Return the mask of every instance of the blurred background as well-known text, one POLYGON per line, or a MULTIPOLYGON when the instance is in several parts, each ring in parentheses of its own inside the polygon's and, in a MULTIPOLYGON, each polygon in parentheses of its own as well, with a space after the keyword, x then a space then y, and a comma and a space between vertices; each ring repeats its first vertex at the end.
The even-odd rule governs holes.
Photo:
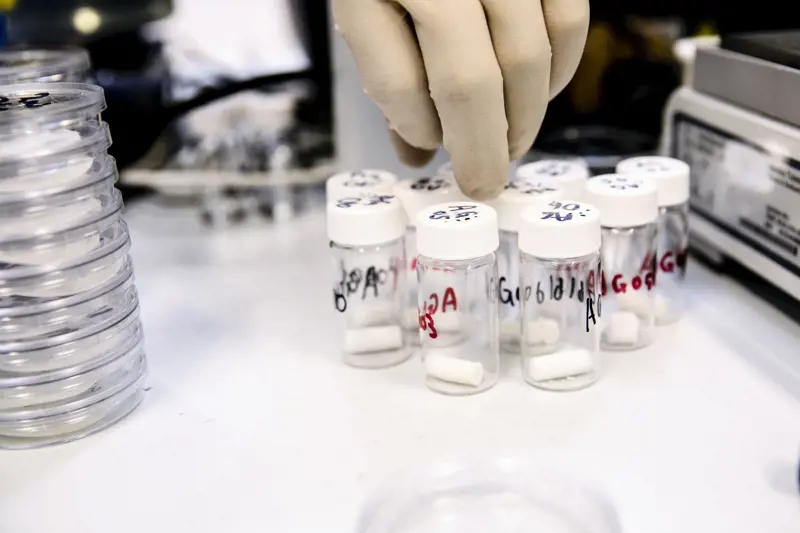
MULTIPOLYGON (((121 186, 128 200, 140 195, 157 193, 169 201, 198 203, 205 221, 229 225, 251 218, 290 217, 316 198, 320 183, 336 169, 378 166, 408 177, 426 172, 448 160, 442 153, 429 168, 413 171, 399 165, 391 149, 381 116, 364 95, 358 74, 343 42, 329 31, 329 8, 316 0, 0 0, 6 13, 0 36, 10 47, 76 45, 89 49, 97 83, 105 88, 109 107, 103 117, 111 125, 114 142, 112 150, 122 173, 121 186)), ((713 36, 722 31, 778 29, 791 19, 777 0, 738 7, 717 0, 677 1, 592 1, 592 23, 583 60, 571 85, 552 103, 544 126, 528 158, 549 154, 584 156, 595 173, 610 170, 620 158, 656 151, 666 100, 684 78, 675 42, 685 36, 713 36)))

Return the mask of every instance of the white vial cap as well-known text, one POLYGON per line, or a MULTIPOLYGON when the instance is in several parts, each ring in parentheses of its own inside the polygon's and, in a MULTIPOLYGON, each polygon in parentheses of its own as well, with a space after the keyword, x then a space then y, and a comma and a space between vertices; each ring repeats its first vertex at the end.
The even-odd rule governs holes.
POLYGON ((361 193, 392 194, 392 190, 398 179, 396 175, 387 171, 370 169, 340 173, 329 178, 326 182, 326 194, 328 202, 337 200, 342 197, 357 195, 361 193))
POLYGON ((522 252, 537 257, 549 259, 574 258, 585 256, 597 252, 601 246, 601 231, 600 210, 593 205, 580 201, 564 200, 555 202, 548 206, 536 206, 527 208, 522 214, 522 222, 519 235, 519 247, 522 252))
POLYGON ((500 230, 514 233, 519 232, 522 212, 527 208, 537 205, 545 206, 550 202, 563 199, 563 192, 552 186, 542 182, 515 179, 511 181, 498 198, 486 203, 497 211, 498 219, 498 225, 500 230))
POLYGON ((644 156, 622 160, 615 169, 618 174, 636 174, 643 178, 650 176, 656 179, 656 183, 658 190, 658 203, 660 207, 666 207, 684 204, 690 199, 690 166, 684 162, 673 158, 660 156, 644 156))
POLYGON ((395 196, 369 193, 361 194, 332 201, 327 204, 327 223, 329 239, 335 243, 347 246, 371 246, 393 241, 402 237, 405 233, 405 228, 403 212, 399 201, 395 196))
POLYGON ((399 181, 394 187, 394 193, 400 200, 406 213, 408 226, 416 227, 416 218, 418 213, 427 208, 437 204, 463 200, 470 201, 460 190, 451 174, 444 174, 431 177, 423 177, 399 181))
POLYGON ((577 160, 573 161, 569 160, 547 159, 522 165, 517 170, 516 177, 521 180, 544 181, 562 190, 566 198, 579 199, 583 197, 587 181, 590 175, 588 168, 585 164, 577 160))
POLYGON ((494 209, 487 205, 468 200, 461 202, 452 202, 434 205, 419 212, 417 216, 417 250, 419 254, 439 260, 466 260, 481 257, 495 252, 499 246, 497 215, 494 209))
POLYGON ((602 227, 619 228, 624 228, 644 225, 654 222, 658 217, 657 187, 650 180, 643 180, 639 177, 634 175, 607 174, 594 177, 588 181, 585 197, 587 201, 599 209, 602 227))

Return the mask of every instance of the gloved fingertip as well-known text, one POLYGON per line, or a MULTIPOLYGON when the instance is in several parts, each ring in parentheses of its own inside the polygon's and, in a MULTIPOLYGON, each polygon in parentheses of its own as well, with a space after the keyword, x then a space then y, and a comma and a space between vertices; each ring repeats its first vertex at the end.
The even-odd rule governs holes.
POLYGON ((511 161, 517 161, 522 159, 530 150, 531 146, 526 144, 522 145, 518 145, 509 149, 509 156, 511 161))
POLYGON ((398 133, 389 128, 390 139, 400 160, 405 164, 412 167, 422 167, 429 163, 435 155, 436 150, 430 150, 418 148, 411 145, 402 138, 398 133))

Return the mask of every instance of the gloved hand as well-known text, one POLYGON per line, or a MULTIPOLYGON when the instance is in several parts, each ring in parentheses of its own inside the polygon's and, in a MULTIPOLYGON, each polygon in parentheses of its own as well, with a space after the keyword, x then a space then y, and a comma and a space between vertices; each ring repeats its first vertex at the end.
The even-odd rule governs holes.
POLYGON ((429 162, 440 143, 449 152, 458 184, 464 193, 477 200, 491 199, 501 192, 506 184, 509 159, 516 161, 528 151, 538 133, 549 101, 565 87, 573 75, 581 58, 588 30, 589 0, 333 0, 333 11, 337 29, 349 44, 363 78, 366 91, 386 117, 394 145, 403 161, 415 167, 429 162))

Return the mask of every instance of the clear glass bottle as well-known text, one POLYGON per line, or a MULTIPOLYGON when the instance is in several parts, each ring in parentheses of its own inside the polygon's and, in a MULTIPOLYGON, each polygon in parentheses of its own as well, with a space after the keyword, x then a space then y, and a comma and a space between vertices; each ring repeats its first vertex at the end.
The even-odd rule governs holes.
POLYGON ((685 282, 689 235, 689 225, 688 220, 690 189, 690 167, 684 162, 673 158, 657 156, 644 156, 624 160, 617 165, 617 173, 636 175, 644 179, 652 178, 658 189, 659 216, 658 221, 658 241, 657 280, 654 302, 657 325, 672 324, 684 314, 686 305, 685 282))
POLYGON ((554 187, 562 191, 565 198, 581 201, 584 197, 585 188, 590 175, 588 167, 582 159, 544 159, 519 166, 516 173, 516 179, 523 181, 530 181, 538 183, 543 183, 549 186, 554 187))
POLYGON ((499 374, 499 343, 496 251, 499 245, 496 213, 491 207, 474 202, 450 202, 425 209, 417 215, 418 326, 420 331, 421 352, 427 386, 433 391, 449 395, 468 395, 488 390, 497 382, 499 374))
POLYGON ((453 175, 449 174, 398 181, 394 188, 394 194, 400 199, 406 214, 406 222, 407 226, 405 240, 407 264, 406 272, 406 305, 404 313, 404 323, 410 345, 418 346, 420 341, 418 312, 417 271, 417 245, 416 216, 422 210, 433 205, 446 202, 468 200, 460 191, 454 180, 453 175))
POLYGON ((404 284, 403 268, 405 263, 403 213, 398 199, 391 195, 364 194, 327 203, 328 231, 334 264, 333 293, 334 306, 341 318, 343 360, 347 365, 360 368, 386 368, 404 362, 410 355, 403 332, 404 284))
POLYGON ((521 320, 521 304, 519 285, 520 280, 518 238, 522 212, 527 208, 536 205, 544 205, 561 199, 563 195, 561 191, 545 183, 514 179, 509 184, 504 192, 495 200, 488 203, 498 213, 499 239, 500 245, 497 252, 498 274, 498 292, 501 348, 505 352, 513 354, 520 353, 521 320))
POLYGON ((658 214, 657 189, 653 182, 633 176, 611 174, 598 176, 589 180, 586 193, 589 202, 600 211, 602 232, 600 295, 602 316, 604 324, 600 347, 605 350, 633 350, 647 346, 652 342, 655 317, 653 293, 656 283, 657 225, 658 214))
POLYGON ((600 304, 598 298, 601 238, 600 215, 598 208, 583 202, 566 200, 552 203, 547 207, 536 206, 525 210, 522 216, 519 238, 523 315, 522 369, 524 378, 529 384, 543 389, 561 391, 582 389, 594 383, 598 379, 597 363, 601 326, 599 322, 600 304))

